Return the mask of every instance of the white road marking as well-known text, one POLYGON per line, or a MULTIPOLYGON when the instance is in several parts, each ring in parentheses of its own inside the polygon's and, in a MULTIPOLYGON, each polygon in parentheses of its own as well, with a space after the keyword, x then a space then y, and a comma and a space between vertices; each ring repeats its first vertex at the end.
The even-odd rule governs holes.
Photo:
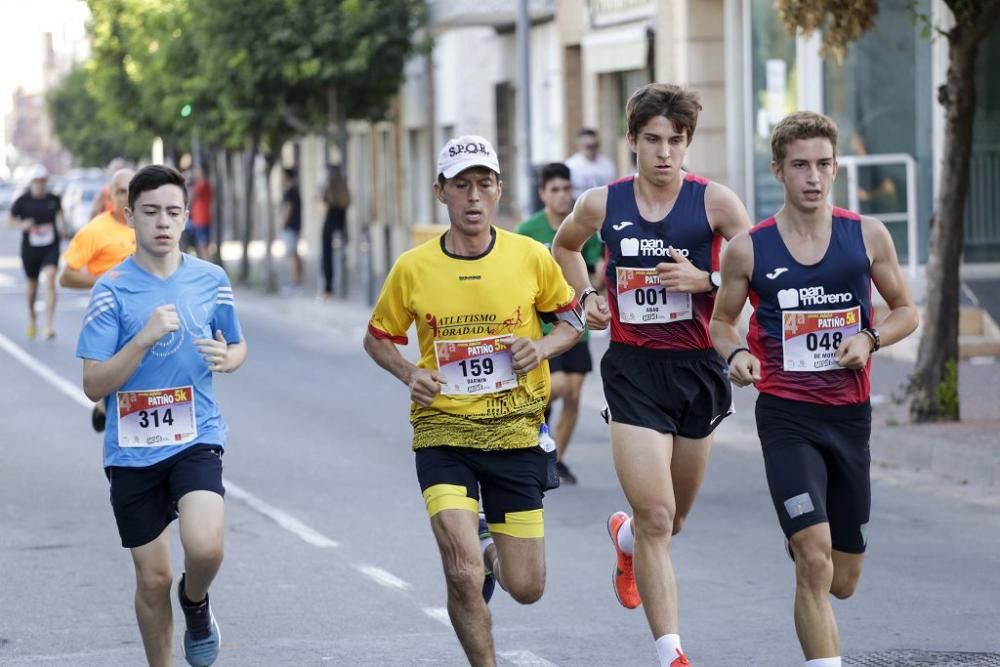
POLYGON ((88 410, 93 408, 94 402, 87 398, 80 387, 68 381, 2 334, 0 334, 0 347, 7 351, 10 355, 48 382, 75 402, 88 410))
POLYGON ((438 607, 424 607, 422 610, 426 615, 448 627, 451 628, 452 626, 448 612, 446 608, 438 607))
MULTIPOLYGON (((224 479, 224 484, 230 497, 242 502, 252 509, 268 518, 309 544, 323 548, 330 548, 339 546, 338 542, 321 534, 294 517, 262 500, 233 482, 224 479)), ((32 371, 51 384, 75 402, 89 411, 93 408, 93 403, 78 386, 71 383, 31 355, 4 335, 0 333, 0 347, 32 371)))
POLYGON ((325 536, 291 515, 267 503, 226 478, 224 482, 227 496, 245 503, 249 508, 270 519, 289 532, 311 545, 322 548, 335 548, 340 545, 337 541, 325 536))
POLYGON ((516 651, 506 651, 498 652, 498 656, 506 662, 519 667, 556 667, 555 664, 538 656, 530 651, 522 650, 516 651))
POLYGON ((382 586, 393 589, 403 591, 408 591, 412 586, 407 582, 397 577, 391 573, 383 569, 373 565, 363 564, 355 564, 353 567, 370 579, 382 586))

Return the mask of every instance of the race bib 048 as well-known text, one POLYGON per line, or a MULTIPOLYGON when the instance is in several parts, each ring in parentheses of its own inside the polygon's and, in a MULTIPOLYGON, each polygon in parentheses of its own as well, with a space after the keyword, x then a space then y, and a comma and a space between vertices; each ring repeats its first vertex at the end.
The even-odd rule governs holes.
POLYGON ((620 322, 630 324, 648 324, 677 322, 692 319, 691 294, 681 292, 669 292, 659 282, 657 270, 651 269, 617 267, 617 299, 620 322))
POLYGON ((471 340, 435 341, 435 352, 439 371, 444 381, 441 391, 444 395, 458 396, 501 392, 517 386, 518 380, 512 366, 512 355, 509 347, 501 336, 471 340))
POLYGON ((118 434, 120 447, 154 447, 186 444, 197 438, 194 391, 192 386, 139 391, 116 392, 116 400, 118 415, 118 434))
POLYGON ((836 360, 836 352, 845 340, 861 331, 860 305, 849 309, 833 311, 786 311, 782 312, 783 324, 783 367, 785 371, 802 372, 813 372, 841 369, 836 360))

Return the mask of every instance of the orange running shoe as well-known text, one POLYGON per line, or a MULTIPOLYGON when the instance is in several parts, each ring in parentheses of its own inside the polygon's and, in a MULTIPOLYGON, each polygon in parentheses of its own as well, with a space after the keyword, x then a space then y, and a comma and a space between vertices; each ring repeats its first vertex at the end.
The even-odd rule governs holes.
POLYGON ((690 663, 686 657, 679 649, 675 649, 678 657, 670 663, 670 667, 690 667, 690 663))
POLYGON ((629 518, 626 513, 619 511, 610 516, 607 523, 608 532, 615 549, 617 560, 613 575, 613 587, 617 598, 620 604, 629 609, 634 609, 640 606, 641 602, 634 576, 632 555, 624 553, 619 547, 617 537, 619 529, 629 518))

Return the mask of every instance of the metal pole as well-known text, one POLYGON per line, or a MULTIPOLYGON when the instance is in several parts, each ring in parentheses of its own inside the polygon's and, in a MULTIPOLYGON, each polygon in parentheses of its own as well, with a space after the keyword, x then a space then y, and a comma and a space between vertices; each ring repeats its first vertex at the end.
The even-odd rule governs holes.
POLYGON ((906 155, 907 216, 907 261, 910 278, 915 278, 917 273, 917 256, 919 251, 917 237, 917 219, 916 164, 912 157, 906 155))
POLYGON ((516 28, 516 39, 518 55, 517 124, 517 170, 523 181, 523 185, 518 187, 520 212, 522 218, 531 213, 533 176, 531 167, 532 149, 531 141, 530 92, 530 24, 528 9, 528 0, 518 0, 518 10, 516 28))

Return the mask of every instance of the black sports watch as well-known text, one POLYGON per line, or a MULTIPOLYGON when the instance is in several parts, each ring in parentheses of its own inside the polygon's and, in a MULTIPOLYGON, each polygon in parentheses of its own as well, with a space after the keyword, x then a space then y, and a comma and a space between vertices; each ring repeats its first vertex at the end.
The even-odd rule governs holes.
POLYGON ((597 290, 592 287, 587 287, 582 291, 578 300, 579 305, 580 305, 582 309, 585 305, 586 298, 592 294, 596 294, 597 290))
POLYGON ((711 286, 711 291, 717 291, 721 286, 721 273, 718 271, 711 271, 709 277, 710 282, 711 286))
POLYGON ((881 346, 880 337, 878 330, 873 327, 868 328, 864 329, 860 332, 869 337, 872 343, 872 352, 875 352, 879 350, 881 346))

